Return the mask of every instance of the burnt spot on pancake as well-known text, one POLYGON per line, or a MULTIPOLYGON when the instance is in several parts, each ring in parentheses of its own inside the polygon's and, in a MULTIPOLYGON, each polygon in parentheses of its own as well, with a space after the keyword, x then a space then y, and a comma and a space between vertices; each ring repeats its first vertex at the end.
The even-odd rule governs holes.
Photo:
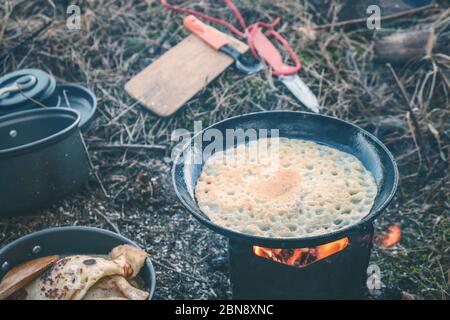
POLYGON ((94 259, 86 259, 88 260, 84 260, 83 263, 84 265, 89 266, 94 265, 96 264, 96 260, 94 259))

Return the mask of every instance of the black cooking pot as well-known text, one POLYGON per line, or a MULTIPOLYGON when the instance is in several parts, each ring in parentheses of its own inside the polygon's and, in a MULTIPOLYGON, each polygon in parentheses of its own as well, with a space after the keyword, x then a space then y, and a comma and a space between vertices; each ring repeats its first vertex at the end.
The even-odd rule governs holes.
POLYGON ((55 79, 51 74, 39 69, 20 69, 0 77, 0 90, 5 89, 0 95, 0 116, 12 113, 36 108, 49 107, 64 107, 78 111, 81 117, 79 124, 82 131, 88 128, 95 114, 97 106, 97 99, 93 92, 87 88, 76 84, 57 84, 55 79), (15 87, 18 82, 21 86, 19 91, 15 87))
POLYGON ((89 166, 87 156, 79 130, 80 116, 78 112, 65 108, 46 108, 19 112, 0 117, 0 216, 9 216, 17 214, 30 214, 56 201, 78 189, 89 178, 89 166))
MULTIPOLYGON (((230 238, 248 242, 254 245, 272 248, 290 248, 311 247, 343 238, 348 232, 363 229, 377 217, 381 214, 394 195, 398 184, 398 170, 393 156, 383 144, 373 135, 353 124, 333 117, 303 112, 283 111, 271 111, 255 113, 233 117, 217 123, 207 128, 195 135, 178 156, 173 167, 173 182, 176 193, 182 203, 202 224, 219 233, 230 238), (378 189, 378 193, 370 213, 358 223, 341 230, 323 235, 300 238, 268 238, 246 234, 224 228, 212 222, 200 209, 197 204, 194 192, 196 183, 206 159, 203 156, 200 164, 185 162, 182 156, 191 152, 198 155, 202 155, 207 143, 194 143, 201 140, 205 131, 210 129, 219 130, 225 138, 227 129, 256 129, 257 133, 261 129, 279 129, 279 137, 295 138, 313 141, 322 144, 344 151, 357 157, 374 176, 378 189)), ((234 141, 235 146, 238 141, 234 141)))
MULTIPOLYGON (((9 244, 0 250, 0 279, 13 267, 30 260, 51 255, 59 255, 63 256, 80 254, 87 255, 106 255, 115 247, 122 244, 127 244, 137 246, 134 242, 118 234, 106 230, 89 227, 60 227, 47 229, 33 233, 18 239, 9 244)), ((153 296, 156 282, 154 269, 150 258, 147 258, 146 262, 139 275, 144 281, 146 287, 149 291, 149 300, 153 296)))

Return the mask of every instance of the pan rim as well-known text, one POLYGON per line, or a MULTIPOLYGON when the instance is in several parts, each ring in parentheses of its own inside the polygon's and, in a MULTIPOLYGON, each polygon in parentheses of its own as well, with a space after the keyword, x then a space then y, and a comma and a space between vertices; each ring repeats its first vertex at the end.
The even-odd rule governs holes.
POLYGON ((363 229, 366 224, 370 223, 382 213, 393 199, 397 190, 399 181, 399 172, 395 158, 389 150, 377 137, 353 123, 331 116, 309 112, 285 110, 269 110, 271 111, 255 112, 234 116, 217 122, 211 125, 192 136, 188 143, 180 150, 175 159, 172 168, 172 181, 177 197, 184 207, 200 222, 212 230, 228 238, 233 238, 248 242, 257 245, 262 245, 271 248, 291 248, 300 243, 307 245, 318 245, 340 239, 352 232, 363 229), (190 148, 195 138, 201 135, 207 130, 215 127, 226 122, 246 117, 250 117, 262 114, 275 114, 273 113, 297 114, 318 117, 324 117, 352 127, 366 136, 379 146, 388 157, 393 166, 394 172, 393 171, 394 179, 391 191, 385 200, 382 202, 377 210, 371 211, 357 223, 342 229, 325 234, 307 237, 277 238, 273 238, 258 236, 247 234, 230 229, 222 227, 214 223, 209 219, 191 209, 190 205, 185 202, 178 188, 177 181, 175 174, 180 158, 185 151, 190 148))
MULTIPOLYGON (((90 112, 84 120, 80 112, 80 121, 79 126, 82 131, 87 130, 90 125, 94 119, 95 114, 97 110, 98 103, 97 98, 93 91, 88 88, 76 83, 62 83, 56 85, 56 90, 66 89, 71 90, 78 90, 86 94, 92 102, 90 112)), ((79 112, 73 108, 68 108, 72 110, 79 112)))
POLYGON ((81 119, 80 113, 78 111, 66 108, 57 107, 57 108, 34 109, 17 112, 13 113, 0 117, 0 123, 5 122, 11 120, 23 118, 37 114, 37 115, 54 114, 58 115, 65 114, 70 114, 71 116, 75 116, 75 118, 71 124, 63 129, 53 134, 37 140, 32 141, 32 142, 15 147, 6 149, 0 149, 0 157, 6 157, 29 151, 35 148, 44 147, 55 142, 59 141, 65 137, 73 131, 78 129, 78 126, 81 119))
MULTIPOLYGON (((100 233, 100 234, 118 239, 124 242, 124 244, 129 244, 134 246, 140 248, 134 241, 120 234, 108 230, 95 227, 81 226, 62 226, 58 227, 52 227, 33 232, 26 235, 18 238, 9 243, 0 249, 0 257, 7 251, 14 247, 19 241, 25 241, 37 236, 54 233, 59 233, 67 231, 83 231, 100 233)), ((148 300, 151 300, 153 298, 156 287, 156 275, 154 267, 150 257, 146 258, 145 265, 148 270, 150 274, 149 275, 151 279, 150 287, 148 289, 149 295, 148 300)))

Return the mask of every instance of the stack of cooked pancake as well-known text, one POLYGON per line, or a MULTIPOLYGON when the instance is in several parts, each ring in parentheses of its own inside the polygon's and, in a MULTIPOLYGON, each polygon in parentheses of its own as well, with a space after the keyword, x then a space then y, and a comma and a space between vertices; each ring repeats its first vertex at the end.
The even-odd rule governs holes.
POLYGON ((200 209, 215 223, 229 229, 253 235, 276 238, 305 237, 333 232, 358 222, 369 213, 377 193, 377 187, 373 177, 356 157, 349 154, 327 146, 304 140, 281 138, 269 138, 256 140, 214 154, 206 161, 196 186, 195 194, 200 209))

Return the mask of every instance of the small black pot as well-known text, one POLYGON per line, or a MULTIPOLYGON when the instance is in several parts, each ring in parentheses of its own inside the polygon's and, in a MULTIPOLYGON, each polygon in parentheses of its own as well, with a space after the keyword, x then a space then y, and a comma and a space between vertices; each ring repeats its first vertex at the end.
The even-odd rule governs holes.
MULTIPOLYGON (((119 245, 126 244, 137 246, 134 242, 118 234, 106 230, 89 227, 59 227, 47 229, 33 233, 18 239, 9 244, 0 250, 0 279, 13 267, 30 260, 51 255, 73 255, 77 254, 96 255, 106 255, 115 247, 119 245)), ((149 300, 153 296, 156 282, 154 269, 150 258, 147 258, 146 262, 139 275, 144 281, 145 285, 149 291, 149 300)))
POLYGON ((19 112, 0 117, 0 217, 20 214, 29 215, 73 192, 86 182, 89 176, 89 164, 85 148, 79 130, 80 116, 78 112, 65 108, 48 108, 31 110, 19 112))

